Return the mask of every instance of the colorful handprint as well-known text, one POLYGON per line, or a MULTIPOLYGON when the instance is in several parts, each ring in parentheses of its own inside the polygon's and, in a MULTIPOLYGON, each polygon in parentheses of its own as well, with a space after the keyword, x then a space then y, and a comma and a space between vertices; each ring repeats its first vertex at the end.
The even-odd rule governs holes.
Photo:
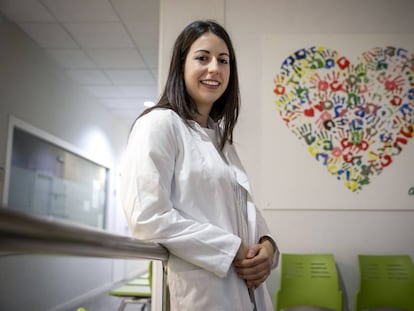
POLYGON ((278 73, 275 77, 273 91, 276 96, 276 108, 282 119, 295 135, 305 143, 311 155, 350 190, 356 192, 360 191, 394 161, 414 135, 414 55, 404 49, 395 47, 375 48, 363 53, 354 64, 346 57, 333 50, 322 47, 312 47, 298 50, 290 55, 284 60, 278 73))

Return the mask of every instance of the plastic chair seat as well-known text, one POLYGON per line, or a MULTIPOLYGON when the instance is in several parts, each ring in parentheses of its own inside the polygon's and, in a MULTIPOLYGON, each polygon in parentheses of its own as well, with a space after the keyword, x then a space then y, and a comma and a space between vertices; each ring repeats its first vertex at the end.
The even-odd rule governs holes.
POLYGON ((111 290, 110 294, 114 296, 132 296, 142 298, 150 298, 151 296, 151 289, 149 286, 141 285, 134 285, 127 284, 120 286, 112 290, 111 290))
POLYGON ((128 285, 139 285, 148 286, 149 288, 150 284, 150 283, 148 279, 144 278, 139 277, 141 278, 136 278, 131 280, 126 283, 128 285))

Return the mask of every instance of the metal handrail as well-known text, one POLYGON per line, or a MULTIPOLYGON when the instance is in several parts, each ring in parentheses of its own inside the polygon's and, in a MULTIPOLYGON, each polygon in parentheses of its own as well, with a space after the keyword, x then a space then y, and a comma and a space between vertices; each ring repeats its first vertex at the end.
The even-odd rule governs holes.
POLYGON ((145 242, 125 236, 113 234, 106 231, 97 229, 52 218, 42 218, 33 216, 18 212, 9 208, 0 207, 0 251, 5 252, 11 252, 13 255, 22 253, 27 254, 38 254, 61 255, 124 259, 142 259, 159 260, 163 262, 164 271, 163 280, 163 309, 165 310, 166 289, 165 274, 165 264, 168 258, 168 252, 165 248, 158 244, 145 242))
POLYGON ((106 231, 51 218, 43 218, 31 216, 11 210, 10 208, 0 208, 0 250, 30 253, 55 254, 61 254, 81 256, 129 259, 147 259, 160 260, 164 261, 168 259, 168 251, 163 247, 158 244, 145 242, 125 236, 112 234, 106 231))

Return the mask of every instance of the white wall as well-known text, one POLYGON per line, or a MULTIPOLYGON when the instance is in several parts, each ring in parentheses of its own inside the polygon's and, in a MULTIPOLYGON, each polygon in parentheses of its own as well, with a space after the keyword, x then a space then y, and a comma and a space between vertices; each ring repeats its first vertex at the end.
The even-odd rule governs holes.
MULTIPOLYGON (((108 218, 108 231, 126 234, 122 211, 116 205, 116 199, 114 194, 118 164, 127 140, 128 127, 113 117, 97 103, 95 99, 69 80, 54 62, 50 60, 26 35, 0 15, 0 167, 5 167, 5 160, 8 118, 10 114, 72 145, 96 161, 107 164, 111 170, 108 218)), ((137 269, 145 270, 147 264, 139 261, 133 264, 119 260, 44 256, 1 256, 0 261, 0 310, 56 310, 89 295, 107 289, 113 282, 137 272, 137 269)))
MULTIPOLYGON (((269 128, 263 115, 268 112, 267 107, 269 103, 262 102, 262 80, 261 40, 264 35, 279 34, 322 34, 333 35, 337 33, 360 34, 414 34, 414 21, 411 17, 411 13, 414 9, 414 2, 409 0, 353 0, 343 1, 321 0, 232 0, 216 1, 206 7, 204 1, 163 0, 161 7, 161 31, 165 32, 161 39, 161 59, 168 59, 170 52, 168 48, 184 25, 196 18, 213 18, 224 24, 233 39, 238 59, 242 101, 242 109, 235 137, 236 145, 251 180, 257 203, 268 208, 263 212, 282 251, 286 253, 326 252, 333 253, 337 261, 345 292, 347 309, 353 309, 354 297, 358 287, 358 276, 357 255, 362 253, 373 254, 390 254, 397 253, 410 254, 414 260, 414 243, 411 239, 414 235, 414 196, 411 210, 402 211, 390 210, 367 210, 363 207, 349 210, 336 210, 326 206, 284 208, 289 197, 302 195, 300 188, 291 187, 291 193, 280 193, 275 189, 273 198, 265 197, 262 188, 273 183, 266 173, 269 169, 272 159, 263 155, 277 151, 277 142, 272 141, 269 133, 264 131, 269 128), (266 206, 267 201, 278 202, 277 206, 266 206)), ((307 168, 302 165, 296 168, 293 161, 283 165, 291 167, 289 179, 298 179, 307 174, 307 168)), ((279 286, 279 268, 268 279, 268 287, 273 297, 279 286)), ((328 195, 334 197, 343 190, 332 176, 326 176, 332 179, 333 184, 328 195)), ((406 172, 397 166, 393 176, 400 176, 406 172)), ((162 72, 166 72, 168 65, 162 62, 162 72)), ((325 192, 315 193, 316 198, 311 201, 316 202, 319 194, 327 195, 325 192)), ((394 197, 390 201, 397 205, 399 197, 394 197)), ((349 201, 354 194, 350 190, 347 194, 349 201)), ((397 183, 390 181, 390 187, 398 187, 397 183)), ((374 199, 372 205, 380 203, 374 199)))
MULTIPOLYGON (((271 167, 270 159, 258 163, 256 150, 260 150, 261 157, 277 151, 277 142, 272 142, 270 134, 264 131, 263 116, 269 103, 263 102, 259 93, 262 88, 260 61, 261 37, 266 34, 290 34, 381 33, 414 33, 414 22, 407 13, 414 8, 414 3, 410 1, 337 1, 316 0, 310 1, 260 1, 253 3, 249 1, 226 0, 226 26, 232 34, 239 58, 243 106, 242 114, 238 130, 240 142, 239 149, 256 191, 258 203, 264 207, 268 199, 260 190, 273 182, 265 172, 271 167), (267 138, 260 141, 256 137, 267 138)), ((290 194, 280 193, 275 188, 273 202, 278 202, 280 206, 270 206, 275 210, 265 210, 264 214, 283 252, 289 253, 318 252, 327 252, 335 254, 347 295, 349 308, 353 308, 354 296, 358 288, 358 277, 357 254, 386 254, 397 253, 410 254, 414 259, 414 243, 411 238, 414 234, 414 209, 409 211, 357 211, 338 210, 325 211, 317 209, 330 209, 330 206, 313 206, 314 210, 308 211, 299 206, 294 210, 283 210, 290 197, 301 196, 304 189, 292 187, 290 194)), ((299 165, 295 171, 296 158, 292 158, 292 162, 282 164, 291 167, 289 179, 299 179, 308 173, 299 165)), ((277 270, 268 282, 272 294, 276 291, 279 285, 279 275, 277 270)), ((332 186, 330 196, 334 197, 343 191, 343 187, 327 173, 327 177, 332 179, 332 184, 338 186, 337 190, 332 186)), ((321 191, 315 193, 312 202, 318 202, 318 196, 327 194, 321 191)), ((349 201, 353 201, 354 193, 348 192, 349 201)), ((397 187, 399 183, 390 181, 390 187, 397 187)), ((398 205, 399 198, 395 197, 391 201, 398 205)), ((294 155, 296 151, 283 150, 289 154, 294 155)), ((303 148, 306 159, 310 158, 303 148)), ((405 174, 404 170, 400 170, 399 175, 405 174)), ((371 205, 376 205, 375 198, 371 205)), ((292 141, 296 139, 292 134, 292 141)), ((375 183, 369 186, 375 187, 375 183)))

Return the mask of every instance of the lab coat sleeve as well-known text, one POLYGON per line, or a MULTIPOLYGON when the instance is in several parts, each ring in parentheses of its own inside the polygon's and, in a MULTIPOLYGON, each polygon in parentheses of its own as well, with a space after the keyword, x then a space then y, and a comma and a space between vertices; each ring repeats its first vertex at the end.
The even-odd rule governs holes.
POLYGON ((276 246, 276 249, 273 258, 272 268, 276 268, 278 264, 279 258, 279 250, 277 246, 277 244, 275 240, 271 234, 266 222, 258 208, 256 208, 256 218, 258 235, 258 239, 259 241, 261 237, 267 236, 272 239, 276 246))
POLYGON ((224 277, 227 273, 237 252, 241 242, 240 238, 216 226, 184 217, 174 207, 171 201, 171 195, 176 157, 179 151, 180 141, 179 131, 175 128, 176 124, 169 118, 161 117, 166 115, 157 113, 153 111, 139 119, 132 130, 125 156, 121 176, 121 191, 122 203, 132 235, 141 240, 159 243, 166 247, 172 254, 213 273, 220 277, 224 277))

